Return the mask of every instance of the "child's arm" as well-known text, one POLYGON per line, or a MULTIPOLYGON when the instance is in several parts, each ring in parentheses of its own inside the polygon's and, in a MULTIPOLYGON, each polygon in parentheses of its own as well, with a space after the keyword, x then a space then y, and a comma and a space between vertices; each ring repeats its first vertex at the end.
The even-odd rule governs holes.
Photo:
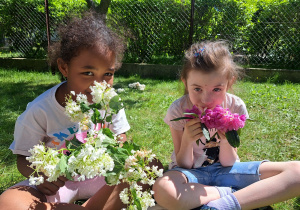
MULTIPOLYGON (((57 192, 60 187, 64 186, 65 182, 68 180, 64 177, 59 177, 57 181, 53 182, 49 183, 51 182, 46 181, 46 177, 42 174, 39 173, 39 175, 43 175, 44 177, 44 183, 39 185, 37 185, 37 189, 46 195, 53 195, 57 192)), ((29 177, 34 171, 33 169, 29 167, 30 163, 27 159, 26 161, 26 156, 20 155, 18 155, 17 158, 17 167, 21 174, 27 178, 29 178, 29 177)))
POLYGON ((219 160, 222 166, 225 167, 232 166, 236 161, 238 157, 237 154, 237 148, 232 147, 229 143, 224 134, 220 132, 218 132, 220 136, 220 145, 219 160))
POLYGON ((170 126, 171 133, 173 140, 174 148, 176 156, 176 159, 178 166, 185 168, 192 168, 193 164, 194 157, 193 156, 193 142, 194 142, 203 136, 203 135, 199 118, 195 118, 187 122, 184 128, 184 131, 180 131, 176 130, 171 127, 170 126))

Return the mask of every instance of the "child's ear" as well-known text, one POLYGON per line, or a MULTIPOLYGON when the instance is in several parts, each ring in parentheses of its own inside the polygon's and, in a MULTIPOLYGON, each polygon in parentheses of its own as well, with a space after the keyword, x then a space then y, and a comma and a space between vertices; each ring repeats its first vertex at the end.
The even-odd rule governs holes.
POLYGON ((62 58, 58 58, 57 61, 57 65, 59 70, 64 77, 67 77, 68 73, 68 65, 62 58))

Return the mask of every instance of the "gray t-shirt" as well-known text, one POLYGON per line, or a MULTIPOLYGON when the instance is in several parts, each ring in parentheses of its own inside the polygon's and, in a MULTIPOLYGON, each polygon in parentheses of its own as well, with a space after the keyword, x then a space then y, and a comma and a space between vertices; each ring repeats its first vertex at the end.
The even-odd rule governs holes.
MULTIPOLYGON (((172 103, 168 110, 166 115, 164 119, 164 122, 174 129, 181 131, 183 130, 186 123, 186 120, 172 121, 171 120, 176 118, 183 117, 183 113, 188 109, 192 109, 193 105, 190 100, 188 93, 172 103)), ((245 103, 238 97, 230 93, 226 93, 226 97, 225 101, 221 105, 222 107, 227 108, 233 113, 237 113, 240 115, 244 115, 249 118, 245 103)), ((193 144, 193 149, 194 161, 193 168, 200 167, 207 158, 203 150, 205 146, 201 144, 197 145, 195 141, 193 144)), ((171 162, 169 165, 170 169, 177 166, 176 157, 174 150, 171 156, 171 162)), ((211 137, 216 131, 210 131, 211 137)), ((201 138, 202 142, 205 142, 205 138, 204 136, 201 138)))

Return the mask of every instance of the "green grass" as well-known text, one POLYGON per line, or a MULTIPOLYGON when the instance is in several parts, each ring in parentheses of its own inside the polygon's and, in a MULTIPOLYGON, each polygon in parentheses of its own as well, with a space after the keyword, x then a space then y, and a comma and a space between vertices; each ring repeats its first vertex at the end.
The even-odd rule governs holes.
MULTIPOLYGON (((239 82, 235 86, 231 92, 241 97, 246 103, 252 121, 248 121, 241 135, 242 144, 239 148, 239 155, 242 161, 246 161, 267 159, 273 161, 278 161, 299 160, 300 137, 299 132, 300 117, 299 113, 300 109, 298 105, 300 100, 300 84, 283 83, 285 84, 239 82)), ((115 88, 124 88, 125 92, 119 93, 125 105, 127 117, 132 129, 127 134, 129 139, 146 148, 151 149, 166 166, 170 160, 169 158, 173 148, 169 127, 162 121, 170 104, 176 99, 181 96, 181 93, 178 81, 168 81, 148 79, 142 79, 138 77, 123 78, 116 75, 115 84, 115 88), (128 84, 138 81, 146 86, 145 91, 132 90, 128 88, 128 84)), ((27 103, 31 101, 36 97, 59 82, 59 76, 53 76, 49 73, 26 72, 12 69, 6 70, 0 68, 0 94, 1 98, 0 119, 0 193, 10 186, 24 179, 17 170, 15 162, 16 158, 8 148, 13 140, 14 123, 18 116, 25 110, 27 103)), ((299 209, 300 200, 292 199, 288 201, 273 205, 272 208, 276 209, 299 209)))

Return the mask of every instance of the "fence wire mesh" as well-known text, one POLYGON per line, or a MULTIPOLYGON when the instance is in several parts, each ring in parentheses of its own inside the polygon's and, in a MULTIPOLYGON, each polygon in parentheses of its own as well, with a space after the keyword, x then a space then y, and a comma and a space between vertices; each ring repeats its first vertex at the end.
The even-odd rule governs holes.
MULTIPOLYGON (((285 68, 300 69, 300 0, 275 1, 260 1, 256 4, 250 4, 246 1, 224 0, 112 0, 107 14, 107 20, 121 24, 130 30, 131 35, 128 39, 128 48, 125 55, 125 62, 150 63, 181 64, 183 54, 190 44, 197 41, 221 39, 228 40, 237 59, 242 64, 255 67, 285 68), (191 16, 191 11, 195 12, 191 16)), ((2 55, 24 57, 42 58, 46 57, 47 41, 45 6, 43 0, 28 1, 22 0, 0 0, 0 43, 2 55)), ((52 42, 57 39, 55 31, 57 25, 71 16, 75 12, 79 14, 88 9, 85 0, 76 0, 68 2, 63 1, 59 7, 57 1, 49 0, 51 38, 52 42)))

